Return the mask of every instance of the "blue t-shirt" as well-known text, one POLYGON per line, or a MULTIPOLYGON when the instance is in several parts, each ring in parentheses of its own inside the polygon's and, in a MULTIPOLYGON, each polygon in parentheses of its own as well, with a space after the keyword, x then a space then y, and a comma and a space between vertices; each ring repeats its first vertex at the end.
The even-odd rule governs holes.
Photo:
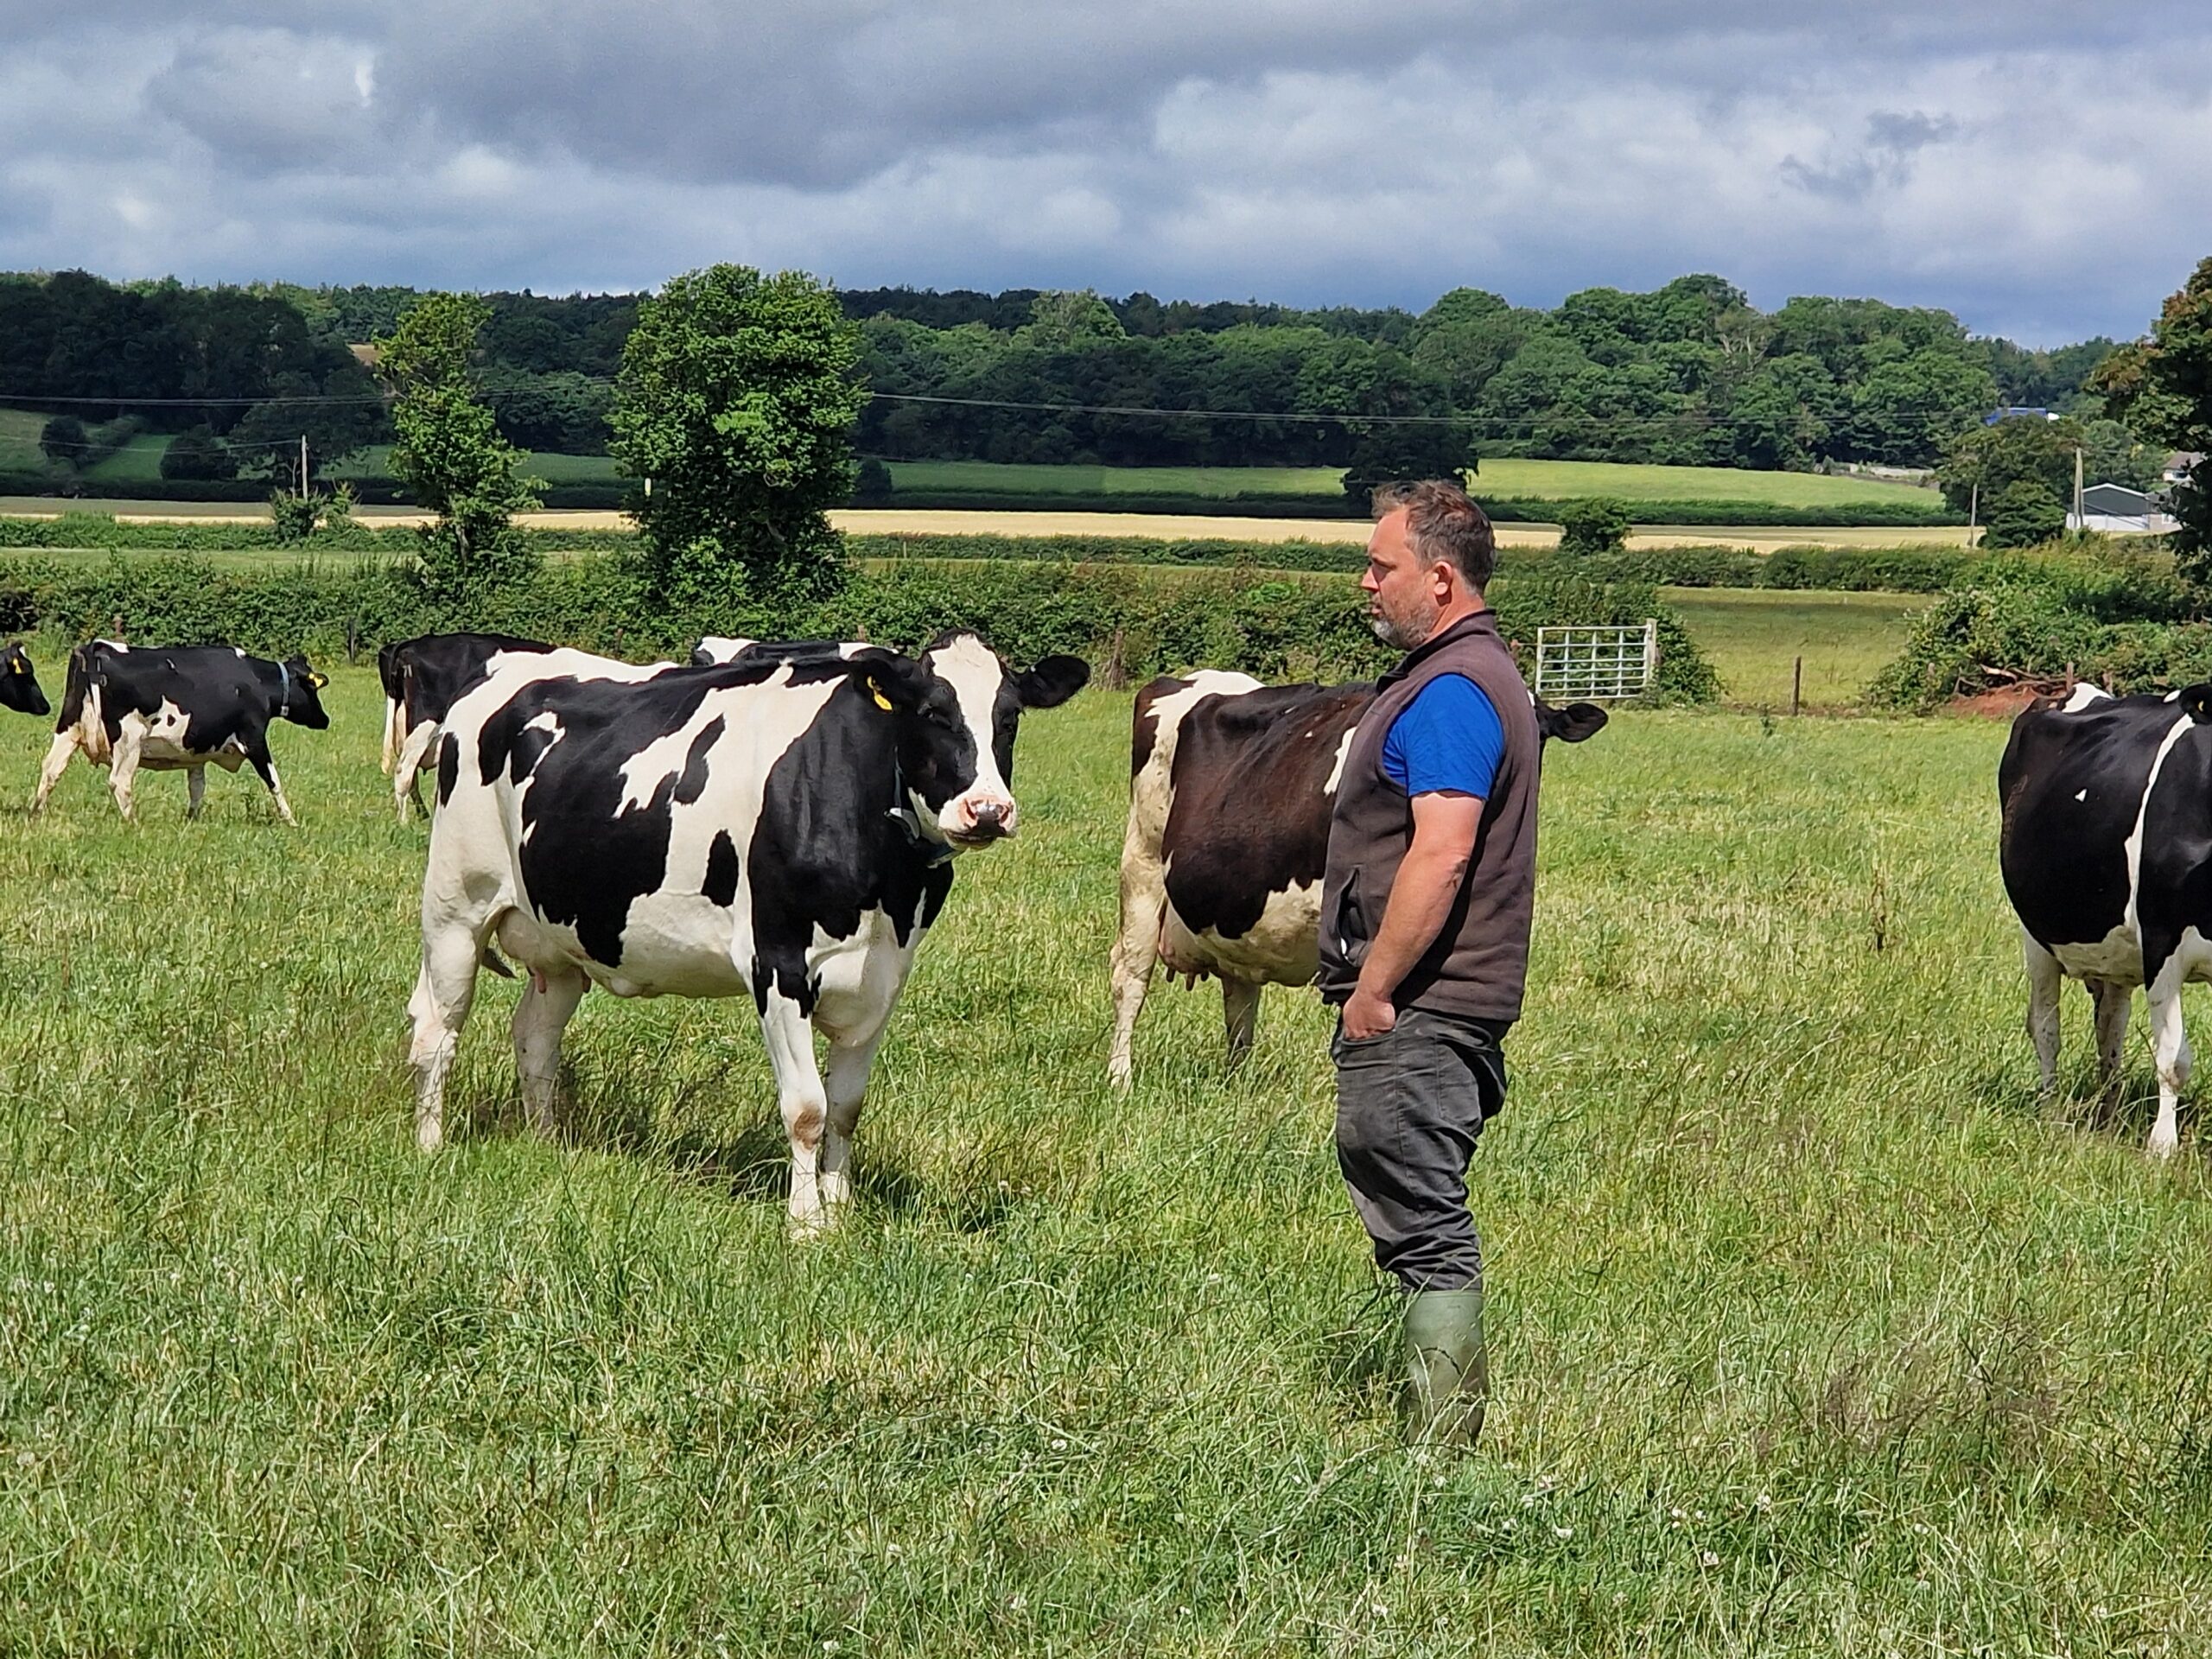
POLYGON ((1464 675, 1447 674, 1432 680, 1396 718, 1384 741, 1381 762, 1385 776, 1411 796, 1440 791, 1452 791, 1488 799, 1504 751, 1505 738, 1499 715, 1484 691, 1464 675))

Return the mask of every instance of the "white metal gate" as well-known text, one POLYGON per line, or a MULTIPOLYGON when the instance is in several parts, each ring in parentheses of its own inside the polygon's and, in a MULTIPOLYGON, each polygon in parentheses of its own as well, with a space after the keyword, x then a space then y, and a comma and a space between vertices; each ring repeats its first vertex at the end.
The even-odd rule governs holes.
POLYGON ((1641 626, 1543 627, 1538 630, 1535 693, 1548 702, 1629 698, 1643 695, 1656 683, 1659 658, 1656 619, 1647 619, 1641 626))

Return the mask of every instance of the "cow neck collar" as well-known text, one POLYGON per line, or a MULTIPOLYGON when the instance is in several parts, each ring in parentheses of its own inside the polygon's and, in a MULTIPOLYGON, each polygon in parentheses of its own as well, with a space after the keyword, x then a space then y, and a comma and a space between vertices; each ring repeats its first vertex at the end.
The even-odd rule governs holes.
POLYGON ((893 803, 888 813, 914 849, 923 853, 925 868, 934 869, 950 862, 957 851, 948 842, 932 839, 923 832, 918 814, 914 811, 894 736, 892 770, 893 791, 893 803))
POLYGON ((281 716, 284 715, 288 708, 291 677, 287 664, 280 659, 277 663, 280 677, 280 701, 276 713, 281 716))
POLYGON ((1401 681, 1414 671, 1421 663, 1450 644, 1474 634, 1497 635, 1497 627, 1495 610, 1485 605, 1483 608, 1460 619, 1405 655, 1398 665, 1382 677, 1377 687, 1385 687, 1401 681))

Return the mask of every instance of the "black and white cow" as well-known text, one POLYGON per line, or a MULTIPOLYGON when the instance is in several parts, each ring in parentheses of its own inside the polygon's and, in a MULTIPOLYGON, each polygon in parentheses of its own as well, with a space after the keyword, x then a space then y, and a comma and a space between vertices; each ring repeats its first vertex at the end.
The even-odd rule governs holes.
MULTIPOLYGON (((1320 894, 1334 796, 1355 728, 1376 696, 1376 684, 1267 686, 1243 674, 1204 670, 1189 677, 1158 678, 1139 692, 1134 712, 1130 802, 1120 872, 1120 927, 1110 964, 1115 1024, 1109 1063, 1109 1079, 1124 1089, 1132 1079, 1132 1039, 1156 963, 1189 981, 1211 975, 1222 982, 1225 1033, 1232 1062, 1252 1045, 1262 986, 1310 984, 1318 971, 1320 894)), ((1586 702, 1556 709, 1535 702, 1542 736, 1579 742, 1605 726, 1605 711, 1586 702)))
POLYGON ((423 965, 411 1003, 418 1143, 428 1151, 442 1141, 442 1092, 484 950, 492 942, 531 974, 512 1024, 521 1087, 532 1123, 550 1126, 562 1031, 589 983, 623 995, 751 996, 762 1025, 793 1158, 789 1214, 801 1230, 820 1226, 849 1195, 848 1158, 871 1062, 920 942, 950 889, 950 856, 1014 833, 1012 757, 1020 713, 1064 702, 1088 677, 1081 660, 1053 656, 1018 674, 972 632, 943 636, 915 659, 880 649, 792 659, 758 652, 738 663, 589 677, 570 671, 559 657, 504 665, 453 706, 437 747, 438 798, 423 899, 423 965), (810 1024, 828 1039, 827 1077, 817 1065, 810 1024))
POLYGON ((0 708, 41 717, 51 712, 50 703, 38 682, 31 660, 21 644, 11 642, 0 651, 0 708))
POLYGON ((2184 982, 2212 979, 2212 683, 2166 695, 2115 697, 2083 684, 2062 704, 2037 703, 2015 718, 1999 768, 2000 863, 2005 886, 2021 925, 2029 993, 2027 1020, 2045 1091, 2055 1086, 2063 979, 2082 979, 2094 1002, 2097 1049, 2107 1093, 2116 1088, 2133 987, 2145 988, 2160 1102, 2146 1147, 2152 1156, 2170 1156, 2178 1146, 2178 1103, 2192 1068, 2180 1001, 2184 982))
POLYGON ((133 817, 133 781, 138 770, 187 770, 189 817, 197 817, 203 804, 206 766, 212 763, 231 772, 249 762, 270 792, 281 819, 296 823, 268 747, 268 727, 279 717, 319 731, 330 724, 317 693, 328 682, 300 654, 279 662, 252 657, 232 645, 144 648, 98 640, 76 647, 68 659, 63 703, 31 809, 40 812, 73 753, 108 768, 110 785, 121 816, 133 817))
POLYGON ((410 798, 421 808, 418 782, 447 710, 464 691, 484 678, 493 660, 508 653, 536 655, 555 649, 543 642, 499 633, 454 632, 420 636, 381 647, 377 664, 387 704, 381 758, 383 769, 392 779, 395 806, 402 823, 407 819, 410 798))

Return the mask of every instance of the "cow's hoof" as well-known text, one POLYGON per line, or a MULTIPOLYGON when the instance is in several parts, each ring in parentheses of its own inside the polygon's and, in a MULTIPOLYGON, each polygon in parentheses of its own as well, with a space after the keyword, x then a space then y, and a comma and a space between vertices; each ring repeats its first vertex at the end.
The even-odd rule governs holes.
POLYGON ((2178 1150, 2178 1135, 2163 1135, 2154 1132, 2146 1144, 2146 1155, 2154 1160, 2162 1162, 2172 1158, 2178 1150))
POLYGON ((428 1155, 441 1151, 444 1141, 442 1126, 435 1124, 418 1124, 416 1132, 416 1142, 419 1152, 428 1155))

